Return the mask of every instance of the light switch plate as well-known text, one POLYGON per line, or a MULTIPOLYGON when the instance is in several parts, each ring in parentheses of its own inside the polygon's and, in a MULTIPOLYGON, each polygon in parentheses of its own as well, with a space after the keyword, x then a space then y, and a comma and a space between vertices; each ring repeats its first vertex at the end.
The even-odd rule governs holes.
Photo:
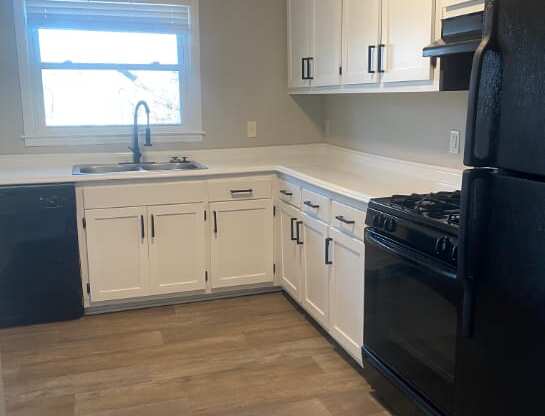
POLYGON ((450 138, 449 153, 454 154, 459 154, 460 152, 460 131, 458 130, 451 130, 450 133, 450 138))
POLYGON ((257 136, 257 122, 255 121, 248 121, 247 126, 247 137, 250 138, 256 138, 257 136))

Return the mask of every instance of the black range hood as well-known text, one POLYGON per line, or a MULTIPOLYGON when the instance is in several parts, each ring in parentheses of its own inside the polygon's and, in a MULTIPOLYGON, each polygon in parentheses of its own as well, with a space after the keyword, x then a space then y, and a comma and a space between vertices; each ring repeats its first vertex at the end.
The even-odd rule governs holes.
POLYGON ((441 91, 449 91, 468 90, 470 81, 474 53, 480 45, 482 38, 484 22, 484 11, 445 19, 442 22, 442 38, 423 49, 423 57, 441 58, 441 68, 440 87, 441 91))

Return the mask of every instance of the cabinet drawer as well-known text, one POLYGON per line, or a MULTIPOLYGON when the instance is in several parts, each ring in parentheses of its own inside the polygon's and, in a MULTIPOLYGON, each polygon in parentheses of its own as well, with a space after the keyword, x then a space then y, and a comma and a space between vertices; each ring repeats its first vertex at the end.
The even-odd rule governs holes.
POLYGON ((298 208, 301 208, 301 200, 302 196, 300 187, 294 184, 281 180, 279 180, 279 193, 278 198, 281 200, 298 208))
POLYGON ((216 202, 237 200, 260 199, 270 199, 272 196, 272 179, 269 177, 253 177, 251 178, 229 179, 211 180, 208 182, 209 200, 212 202, 216 202))
POLYGON ((336 228, 361 240, 363 239, 366 214, 366 212, 344 205, 333 200, 332 205, 331 224, 336 228))
POLYGON ((304 212, 308 214, 317 218, 326 223, 330 223, 330 205, 331 203, 328 197, 303 189, 302 192, 302 208, 304 212))
POLYGON ((189 203, 203 202, 207 200, 206 181, 190 181, 192 182, 167 183, 127 184, 119 185, 89 186, 84 188, 84 201, 85 209, 93 209, 161 205, 171 205, 189 203))

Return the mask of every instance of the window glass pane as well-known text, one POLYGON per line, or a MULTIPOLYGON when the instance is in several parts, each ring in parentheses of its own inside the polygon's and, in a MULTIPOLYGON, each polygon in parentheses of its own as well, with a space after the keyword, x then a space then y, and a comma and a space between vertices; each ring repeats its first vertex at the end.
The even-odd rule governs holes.
POLYGON ((177 42, 177 36, 173 34, 139 33, 129 32, 109 32, 59 29, 38 29, 41 61, 49 63, 62 63, 68 61, 75 63, 143 64, 150 64, 156 62, 162 64, 170 64, 174 65, 178 63, 177 42))
POLYGON ((179 73, 175 71, 127 71, 105 70, 43 70, 42 75, 44 94, 46 126, 77 126, 132 125, 134 108, 138 101, 147 100, 151 110, 150 119, 152 124, 181 124, 179 84, 179 73))

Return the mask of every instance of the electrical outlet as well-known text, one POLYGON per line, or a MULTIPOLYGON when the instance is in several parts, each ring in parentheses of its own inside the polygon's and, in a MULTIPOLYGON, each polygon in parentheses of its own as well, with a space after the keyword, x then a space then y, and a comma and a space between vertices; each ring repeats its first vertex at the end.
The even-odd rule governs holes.
POLYGON ((454 154, 459 154, 460 152, 460 131, 458 130, 451 130, 450 133, 450 140, 449 153, 454 154))
POLYGON ((250 138, 257 138, 257 122, 255 121, 248 121, 247 126, 247 137, 250 138))

